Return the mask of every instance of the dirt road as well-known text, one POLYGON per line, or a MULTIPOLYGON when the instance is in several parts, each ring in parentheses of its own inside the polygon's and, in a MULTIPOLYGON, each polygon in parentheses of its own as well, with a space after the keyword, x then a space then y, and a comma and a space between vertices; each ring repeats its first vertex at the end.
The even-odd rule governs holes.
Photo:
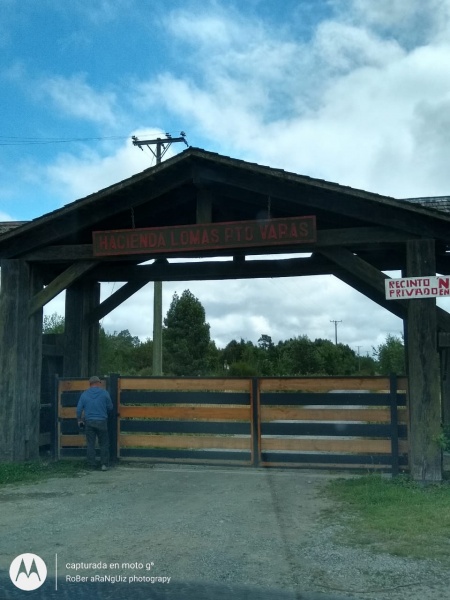
POLYGON ((41 483, 0 487, 0 599, 23 598, 25 593, 14 586, 8 575, 11 561, 22 553, 34 553, 45 561, 48 571, 47 579, 40 589, 27 593, 32 598, 79 598, 88 594, 90 598, 218 599, 225 598, 277 598, 306 599, 362 598, 373 600, 449 600, 449 574, 439 562, 417 561, 372 553, 370 549, 357 549, 341 546, 335 540, 336 526, 325 524, 319 516, 328 505, 320 490, 331 475, 317 472, 220 468, 185 466, 141 466, 128 464, 103 472, 84 472, 74 479, 51 479, 41 483))

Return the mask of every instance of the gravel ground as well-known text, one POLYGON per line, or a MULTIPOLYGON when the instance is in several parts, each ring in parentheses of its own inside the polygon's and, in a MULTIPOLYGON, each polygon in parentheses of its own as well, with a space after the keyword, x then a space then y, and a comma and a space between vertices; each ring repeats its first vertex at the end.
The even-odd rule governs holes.
POLYGON ((84 472, 74 479, 51 479, 40 483, 0 487, 0 600, 23 598, 24 593, 13 586, 8 576, 10 563, 19 553, 35 553, 44 559, 48 569, 47 582, 38 590, 25 593, 34 598, 130 598, 218 600, 222 598, 332 600, 355 598, 374 600, 450 600, 450 574, 440 562, 411 560, 344 546, 337 541, 340 526, 326 524, 319 516, 329 505, 320 490, 332 475, 309 471, 240 469, 185 466, 158 466, 125 464, 106 472, 84 472), (77 577, 86 577, 88 581, 75 581, 77 577), (106 580, 90 581, 95 576, 106 580))

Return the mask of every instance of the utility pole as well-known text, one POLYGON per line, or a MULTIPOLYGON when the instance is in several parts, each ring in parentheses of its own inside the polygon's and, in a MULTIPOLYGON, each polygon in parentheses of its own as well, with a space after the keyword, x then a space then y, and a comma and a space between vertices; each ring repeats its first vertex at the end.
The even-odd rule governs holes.
POLYGON ((170 147, 172 143, 183 142, 188 148, 189 146, 186 140, 186 135, 184 131, 180 132, 180 137, 173 137, 168 133, 164 134, 167 136, 163 138, 158 137, 158 138, 150 140, 139 140, 136 136, 132 136, 133 145, 137 146, 143 151, 142 146, 147 146, 155 157, 156 159, 156 163, 160 164, 163 157, 166 153, 170 147), (153 149, 152 146, 156 146, 156 153, 153 149))
POLYGON ((330 322, 334 323, 335 327, 335 343, 337 346, 337 325, 343 321, 341 320, 330 320, 330 322))
POLYGON ((360 350, 362 346, 358 345, 357 347, 358 351, 358 371, 359 373, 361 369, 360 368, 360 350))
MULTIPOLYGON (((154 281, 154 288, 153 325, 153 361, 152 368, 153 376, 160 376, 163 374, 162 367, 162 281, 154 281)), ((138 140, 137 136, 132 136, 133 145, 137 146, 143 151, 142 146, 147 146, 156 158, 156 164, 160 164, 164 156, 172 143, 183 142, 189 147, 185 138, 186 134, 182 131, 179 137, 174 138, 167 132, 165 138, 159 138, 148 140, 138 140), (152 146, 156 146, 156 153, 153 149, 152 146)))

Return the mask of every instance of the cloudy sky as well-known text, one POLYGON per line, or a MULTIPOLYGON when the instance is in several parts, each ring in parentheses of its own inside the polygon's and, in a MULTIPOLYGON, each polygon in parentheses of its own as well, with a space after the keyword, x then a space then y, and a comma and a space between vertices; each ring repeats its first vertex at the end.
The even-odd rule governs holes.
MULTIPOLYGON (((0 0, 0 220, 30 220, 154 165, 153 156, 132 146, 130 137, 185 131, 190 145, 238 158, 399 198, 450 195, 450 0, 163 0, 78 0, 69 3, 58 0, 0 0)), ((391 334, 400 335, 402 322, 330 276, 298 279, 279 279, 232 282, 164 284, 164 313, 168 308, 174 292, 189 288, 204 305, 213 338, 222 347, 234 337, 257 341, 261 334, 269 334, 276 341, 298 335, 334 339, 334 320, 339 320, 338 339, 365 354, 391 334)), ((102 321, 106 330, 127 330, 144 339, 152 335, 152 285, 148 286, 102 321)), ((47 306, 47 312, 64 312, 61 297, 47 306)), ((111 286, 104 285, 103 298, 111 293, 111 286)))

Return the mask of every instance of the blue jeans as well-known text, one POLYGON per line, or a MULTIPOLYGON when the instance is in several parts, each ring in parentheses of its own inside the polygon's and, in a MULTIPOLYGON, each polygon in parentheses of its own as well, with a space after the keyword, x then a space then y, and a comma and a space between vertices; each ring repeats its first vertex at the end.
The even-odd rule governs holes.
POLYGON ((101 464, 108 466, 109 464, 109 447, 108 428, 108 424, 106 420, 90 420, 85 423, 86 428, 85 430, 87 445, 87 461, 90 466, 95 466, 96 462, 96 453, 95 448, 96 438, 98 438, 100 448, 101 464))

